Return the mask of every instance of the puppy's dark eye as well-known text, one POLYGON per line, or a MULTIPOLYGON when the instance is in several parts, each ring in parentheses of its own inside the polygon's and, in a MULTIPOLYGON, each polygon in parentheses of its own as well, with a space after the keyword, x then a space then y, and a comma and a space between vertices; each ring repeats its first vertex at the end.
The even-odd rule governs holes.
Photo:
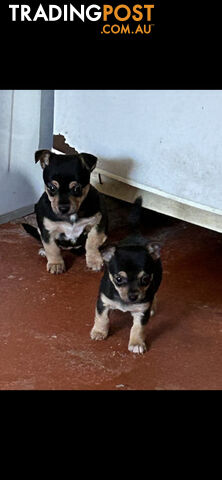
POLYGON ((81 185, 77 184, 74 186, 73 186, 71 190, 72 194, 79 196, 82 194, 82 189, 81 185))
POLYGON ((51 192, 49 193, 56 193, 58 189, 54 184, 48 184, 48 186, 47 186, 49 191, 51 192))
POLYGON ((151 276, 148 274, 144 275, 141 279, 141 285, 146 286, 150 283, 151 276))
POLYGON ((126 283, 126 278, 124 278, 119 275, 115 275, 114 278, 117 285, 121 285, 125 283, 126 283))

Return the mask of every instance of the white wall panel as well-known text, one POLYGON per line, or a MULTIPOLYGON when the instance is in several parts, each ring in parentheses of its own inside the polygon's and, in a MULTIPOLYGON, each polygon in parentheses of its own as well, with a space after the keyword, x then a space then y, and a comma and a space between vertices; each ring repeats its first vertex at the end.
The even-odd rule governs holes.
POLYGON ((212 211, 222 212, 222 190, 221 186, 222 166, 222 91, 196 90, 103 90, 55 90, 55 117, 54 133, 64 134, 67 142, 78 150, 91 152, 99 157, 98 167, 110 178, 131 184, 138 188, 188 205, 212 211))

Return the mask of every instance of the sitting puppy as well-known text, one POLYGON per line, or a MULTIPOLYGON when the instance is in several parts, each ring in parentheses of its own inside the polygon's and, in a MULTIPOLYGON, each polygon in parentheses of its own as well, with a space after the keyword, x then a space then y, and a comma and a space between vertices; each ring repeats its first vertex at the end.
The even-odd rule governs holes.
MULTIPOLYGON (((45 255, 47 258, 47 271, 53 274, 58 274, 65 271, 65 267, 60 248, 79 248, 85 245, 86 255, 86 263, 89 268, 97 271, 101 269, 103 262, 99 249, 106 239, 107 221, 105 206, 102 197, 93 186, 90 185, 90 172, 95 168, 97 159, 96 157, 90 154, 86 153, 68 155, 56 154, 48 150, 40 150, 35 153, 35 162, 40 161, 43 171, 43 177, 45 185, 45 191, 36 205, 35 209, 40 237, 44 248, 45 255)), ((38 234, 36 229, 26 224, 23 224, 24 228, 30 233, 37 238, 38 234)))
MULTIPOLYGON (((128 349, 134 353, 143 353, 146 351, 145 338, 145 327, 152 313, 152 307, 156 293, 160 285, 162 278, 162 269, 159 246, 149 242, 139 234, 133 234, 119 242, 117 246, 113 246, 104 250, 103 255, 105 263, 105 270, 104 275, 101 281, 95 316, 95 322, 90 335, 93 340, 101 340, 107 338, 109 327, 109 321, 108 314, 110 309, 116 309, 126 312, 130 312, 133 317, 133 325, 131 329, 128 349)), ((136 199, 131 217, 135 226, 138 219, 138 216, 142 203, 141 197, 136 199)))

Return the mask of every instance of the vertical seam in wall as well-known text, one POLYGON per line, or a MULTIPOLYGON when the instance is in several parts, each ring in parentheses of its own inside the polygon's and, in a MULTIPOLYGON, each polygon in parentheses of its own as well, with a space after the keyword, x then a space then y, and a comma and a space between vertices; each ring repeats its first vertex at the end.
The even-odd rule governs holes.
POLYGON ((11 111, 10 126, 9 143, 8 161, 8 172, 10 171, 11 165, 11 160, 12 142, 12 138, 13 122, 14 104, 14 98, 15 90, 12 90, 11 103, 11 111))
POLYGON ((38 149, 45 148, 50 148, 50 150, 53 146, 53 135, 54 115, 54 90, 41 90, 40 116, 39 140, 39 142, 38 149), (49 123, 50 121, 51 139, 50 144, 49 144, 46 133, 48 131, 49 127, 49 123), (52 115, 50 114, 51 110, 52 108, 52 115), (47 110, 46 108, 47 105, 47 110))

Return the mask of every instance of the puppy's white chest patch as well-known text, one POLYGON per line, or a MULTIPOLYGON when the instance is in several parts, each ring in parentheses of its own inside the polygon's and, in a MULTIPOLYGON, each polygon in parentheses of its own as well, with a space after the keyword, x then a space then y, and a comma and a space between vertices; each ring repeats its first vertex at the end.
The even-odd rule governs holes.
POLYGON ((85 228, 89 226, 89 229, 98 224, 101 218, 101 214, 97 213, 96 215, 86 218, 80 219, 73 223, 70 223, 65 221, 61 221, 55 222, 45 217, 43 222, 45 228, 49 231, 51 236, 55 239, 58 239, 61 234, 65 235, 65 239, 74 243, 75 243, 85 228))

